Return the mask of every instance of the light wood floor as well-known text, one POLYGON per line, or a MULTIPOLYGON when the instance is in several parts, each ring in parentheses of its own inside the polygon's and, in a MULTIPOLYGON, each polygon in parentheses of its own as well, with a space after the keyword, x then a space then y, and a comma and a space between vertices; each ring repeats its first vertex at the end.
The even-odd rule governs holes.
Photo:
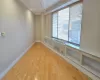
POLYGON ((2 80, 88 80, 87 76, 85 75, 70 64, 68 63, 63 59, 57 55, 49 49, 44 46, 43 44, 39 43, 35 43, 35 44, 21 59, 7 74, 2 80))

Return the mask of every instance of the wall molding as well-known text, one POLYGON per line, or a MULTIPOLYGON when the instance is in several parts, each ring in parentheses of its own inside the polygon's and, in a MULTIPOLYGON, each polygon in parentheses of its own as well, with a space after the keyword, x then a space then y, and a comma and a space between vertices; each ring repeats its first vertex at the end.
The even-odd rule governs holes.
POLYGON ((11 65, 9 65, 7 69, 3 72, 0 74, 0 80, 4 77, 13 66, 23 57, 26 53, 35 43, 34 41, 22 54, 11 63, 11 65))

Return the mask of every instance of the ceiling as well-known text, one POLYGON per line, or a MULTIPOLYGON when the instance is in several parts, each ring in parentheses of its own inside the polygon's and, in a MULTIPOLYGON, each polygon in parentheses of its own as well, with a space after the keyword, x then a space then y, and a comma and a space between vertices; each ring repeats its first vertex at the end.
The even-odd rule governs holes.
MULTIPOLYGON (((23 4, 24 2, 24 5, 28 7, 30 10, 37 14, 41 14, 40 13, 45 11, 45 10, 49 8, 55 4, 66 0, 20 0, 23 4)), ((67 1, 68 1, 69 0, 67 0, 67 1)))

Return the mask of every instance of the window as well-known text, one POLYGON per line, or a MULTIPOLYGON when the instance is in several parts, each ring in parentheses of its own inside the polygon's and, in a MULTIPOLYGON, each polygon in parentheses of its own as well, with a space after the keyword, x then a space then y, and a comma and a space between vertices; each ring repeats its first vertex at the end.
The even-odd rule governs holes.
POLYGON ((68 41, 68 32, 69 18, 69 8, 66 8, 66 9, 59 11, 58 16, 58 38, 61 39, 68 41), (65 17, 66 15, 66 19, 65 17))
POLYGON ((80 43, 81 27, 82 13, 82 4, 81 3, 71 6, 69 6, 69 7, 62 10, 58 11, 54 13, 53 12, 52 19, 52 26, 53 32, 52 37, 55 38, 60 39, 66 41, 70 43, 77 44, 79 45, 80 43))

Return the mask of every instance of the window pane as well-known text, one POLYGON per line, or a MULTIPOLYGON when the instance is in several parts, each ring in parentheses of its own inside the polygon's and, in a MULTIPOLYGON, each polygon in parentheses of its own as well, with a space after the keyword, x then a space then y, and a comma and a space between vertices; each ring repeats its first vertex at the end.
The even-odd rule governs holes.
POLYGON ((52 22, 53 28, 52 27, 53 31, 52 29, 53 32, 52 36, 57 38, 57 15, 58 17, 57 13, 55 13, 53 14, 53 18, 52 22))
POLYGON ((69 33, 69 41, 73 43, 80 44, 80 39, 81 31, 81 27, 82 13, 82 4, 77 4, 77 5, 70 7, 70 20, 69 33))
POLYGON ((67 9, 64 9, 58 12, 58 38, 61 39, 68 41, 68 32, 69 18, 69 8, 65 8, 67 9))

